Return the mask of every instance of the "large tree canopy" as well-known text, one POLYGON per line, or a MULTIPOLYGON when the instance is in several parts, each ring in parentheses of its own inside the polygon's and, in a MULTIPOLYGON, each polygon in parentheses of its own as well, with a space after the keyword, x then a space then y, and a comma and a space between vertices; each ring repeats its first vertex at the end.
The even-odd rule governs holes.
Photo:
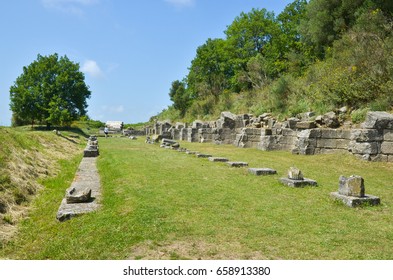
POLYGON ((54 54, 49 56, 44 56, 38 55, 36 60, 26 67, 23 67, 23 72, 16 80, 14 84, 10 89, 10 107, 13 112, 14 118, 19 120, 19 123, 31 123, 32 125, 37 122, 58 125, 63 125, 86 115, 87 100, 92 95, 84 80, 84 74, 79 69, 79 64, 71 61, 65 56, 59 58, 58 54, 54 54))

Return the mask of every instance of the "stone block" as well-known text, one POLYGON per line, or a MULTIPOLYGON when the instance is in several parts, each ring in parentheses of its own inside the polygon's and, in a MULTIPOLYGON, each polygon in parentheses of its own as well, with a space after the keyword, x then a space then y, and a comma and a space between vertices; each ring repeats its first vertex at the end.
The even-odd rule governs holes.
POLYGON ((229 165, 231 167, 244 167, 248 166, 248 163, 246 162, 226 162, 228 166, 229 165))
POLYGON ((194 151, 186 150, 186 154, 194 155, 200 152, 194 151))
POLYGON ((382 154, 393 155, 393 142, 389 142, 386 141, 382 142, 381 147, 381 152, 382 154))
POLYGON ((295 137, 297 136, 297 132, 294 130, 286 128, 283 128, 282 131, 282 135, 285 136, 290 136, 295 137))
POLYGON ((276 170, 268 168, 249 168, 248 171, 249 173, 257 176, 266 175, 270 175, 277 174, 276 170))
POLYGON ((377 142, 373 142, 367 143, 369 142, 358 143, 354 141, 350 141, 348 145, 348 150, 351 152, 355 154, 367 154, 371 155, 378 154, 378 146, 377 142))
POLYGON ((70 188, 66 190, 66 202, 69 203, 82 203, 89 202, 91 199, 91 192, 92 192, 90 188, 86 188, 81 190, 76 190, 75 186, 70 188))
POLYGON ((317 139, 317 142, 316 147, 319 148, 336 149, 337 147, 337 139, 325 138, 319 138, 321 139, 317 139))
POLYGON ((316 181, 311 179, 305 178, 302 180, 296 180, 288 178, 280 178, 279 181, 283 184, 290 187, 298 187, 313 186, 317 186, 317 182, 316 181))
POLYGON ((362 125, 363 128, 370 129, 376 129, 380 130, 387 129, 393 129, 393 115, 386 112, 375 111, 373 112, 368 112, 366 118, 365 122, 362 125))
POLYGON ((310 129, 315 128, 317 127, 315 122, 311 121, 301 121, 303 122, 299 122, 296 124, 296 128, 299 129, 310 129))
POLYGON ((260 130, 260 135, 263 136, 271 136, 272 134, 272 129, 268 128, 264 128, 260 130))
POLYGON ((389 130, 385 129, 383 132, 383 140, 385 141, 389 141, 393 142, 393 130, 389 130))
POLYGON ((303 180, 304 178, 303 174, 302 174, 301 170, 295 167, 290 167, 290 169, 288 171, 288 177, 289 179, 298 180, 303 180))
POLYGON ((86 148, 84 151, 84 152, 83 156, 86 157, 97 157, 99 154, 99 150, 97 149, 90 149, 86 148))
POLYGON ((351 131, 351 133, 350 140, 358 142, 370 142, 381 141, 383 140, 383 136, 378 130, 374 129, 355 129, 351 131))
POLYGON ((209 154, 197 153, 196 152, 196 157, 201 158, 208 158, 213 156, 209 154))
POLYGON ((339 188, 338 192, 341 196, 342 195, 357 197, 363 197, 365 194, 364 179, 360 176, 353 175, 349 177, 341 176, 339 178, 339 188))
POLYGON ((347 150, 348 148, 349 142, 351 142, 347 139, 337 139, 336 141, 337 149, 342 149, 347 150))
POLYGON ((331 195, 332 198, 338 200, 342 201, 344 204, 350 207, 357 207, 362 205, 366 205, 375 206, 380 204, 380 198, 376 196, 370 195, 364 195, 363 197, 359 197, 349 196, 343 195, 338 192, 332 192, 331 195))
POLYGON ((209 157, 209 159, 208 157, 209 161, 216 162, 226 162, 230 161, 226 158, 222 157, 209 157))

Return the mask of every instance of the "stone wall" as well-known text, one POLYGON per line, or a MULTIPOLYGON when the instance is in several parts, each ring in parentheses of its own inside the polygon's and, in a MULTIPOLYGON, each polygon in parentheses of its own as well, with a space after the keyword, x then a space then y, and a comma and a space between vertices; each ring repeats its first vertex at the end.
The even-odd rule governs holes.
POLYGON ((175 140, 184 140, 190 142, 207 142, 219 144, 232 144, 238 147, 247 148, 254 148, 267 151, 278 150, 286 150, 296 154, 309 155, 342 152, 351 153, 364 160, 393 162, 393 115, 385 112, 369 112, 364 123, 358 128, 342 127, 337 129, 338 119, 333 112, 312 119, 312 113, 302 114, 301 118, 291 118, 283 122, 278 122, 269 113, 256 117, 247 114, 237 115, 227 112, 222 112, 220 118, 216 121, 212 122, 194 121, 190 127, 182 123, 172 126, 169 122, 157 123, 153 129, 154 134, 165 134, 175 140))

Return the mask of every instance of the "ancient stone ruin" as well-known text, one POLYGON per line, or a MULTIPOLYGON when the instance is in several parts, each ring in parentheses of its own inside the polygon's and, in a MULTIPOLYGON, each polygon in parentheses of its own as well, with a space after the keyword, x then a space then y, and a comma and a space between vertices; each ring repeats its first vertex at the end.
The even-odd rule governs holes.
POLYGON ((317 182, 316 181, 311 179, 305 178, 304 177, 300 169, 299 169, 295 167, 291 167, 288 171, 288 177, 286 178, 280 178, 280 182, 287 186, 294 187, 316 186, 317 186, 317 182))
POLYGON ((277 171, 273 169, 269 168, 249 168, 248 171, 249 173, 257 176, 268 175, 272 175, 277 174, 277 171))
POLYGON ((98 141, 96 136, 90 136, 88 140, 88 149, 84 149, 84 156, 75 175, 75 177, 70 187, 66 191, 64 199, 62 201, 57 214, 57 219, 60 221, 65 221, 75 216, 96 210, 99 206, 98 199, 100 195, 100 179, 96 165, 96 161, 98 154, 98 141))
POLYGON ((86 148, 84 150, 84 157, 97 157, 99 154, 98 141, 96 136, 93 135, 89 137, 86 148))
POLYGON ((340 123, 339 116, 346 111, 342 108, 336 112, 330 112, 324 115, 316 116, 311 112, 301 114, 296 118, 290 118, 282 122, 277 121, 269 112, 256 117, 249 114, 236 115, 229 112, 222 112, 220 118, 215 121, 205 122, 198 120, 189 125, 182 123, 177 123, 173 126, 169 121, 161 122, 156 122, 153 126, 146 128, 146 135, 159 135, 163 138, 193 142, 207 142, 219 144, 232 144, 238 147, 247 148, 254 148, 267 151, 278 150, 290 151, 295 154, 309 155, 341 152, 353 154, 361 159, 373 161, 393 162, 393 115, 385 112, 369 112, 364 123, 360 127, 354 128, 348 123, 340 123))
POLYGON ((361 176, 353 175, 347 178, 343 176, 340 176, 339 181, 339 187, 338 192, 332 192, 331 197, 337 200, 341 200, 344 204, 350 207, 354 207, 364 205, 376 205, 380 204, 380 198, 372 195, 366 195, 365 192, 364 180, 361 176))

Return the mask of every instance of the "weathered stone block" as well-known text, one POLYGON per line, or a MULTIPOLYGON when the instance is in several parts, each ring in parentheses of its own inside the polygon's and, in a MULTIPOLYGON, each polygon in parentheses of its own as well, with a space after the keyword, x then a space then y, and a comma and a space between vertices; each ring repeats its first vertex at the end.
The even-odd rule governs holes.
POLYGON ((317 186, 317 182, 314 180, 310 180, 312 179, 305 178, 302 180, 297 180, 286 178, 280 178, 279 181, 283 184, 287 186, 294 187, 298 187, 313 186, 317 186))
POLYGON ((336 149, 337 147, 337 139, 321 138, 316 140, 318 141, 317 142, 316 147, 319 148, 336 149))
POLYGON ((383 132, 383 140, 385 141, 389 141, 393 142, 393 130, 386 130, 386 128, 383 132))
POLYGON ((227 162, 227 164, 231 167, 244 167, 248 166, 248 163, 246 162, 227 162))
POLYGON ((209 154, 197 153, 196 152, 196 157, 201 158, 208 158, 213 156, 209 154))
POLYGON ((315 122, 309 121, 302 121, 304 122, 299 122, 296 124, 296 128, 299 129, 310 129, 315 128, 317 127, 315 122))
POLYGON ((295 167, 290 167, 290 169, 288 171, 288 177, 289 179, 298 180, 303 180, 304 178, 303 174, 302 174, 301 170, 295 167))
POLYGON ((226 162, 230 161, 226 158, 222 157, 209 157, 209 159, 208 157, 209 161, 216 162, 226 162))
POLYGON ((353 175, 348 178, 344 176, 340 176, 339 179, 339 188, 338 193, 342 195, 358 197, 363 197, 365 194, 364 179, 360 176, 353 175))
POLYGON ((260 131, 260 135, 263 136, 271 136, 272 134, 272 129, 266 128, 265 129, 261 129, 260 131))
POLYGON ((378 146, 377 142, 373 142, 367 143, 369 142, 358 143, 354 141, 350 141, 348 146, 348 150, 353 153, 356 154, 367 154, 371 155, 379 153, 378 152, 378 146))
POLYGON ((382 154, 393 155, 393 142, 389 142, 385 141, 381 144, 381 152, 382 154))
POLYGON ((266 175, 270 175, 277 174, 276 170, 268 168, 249 168, 248 171, 249 173, 257 176, 266 175))
POLYGON ((86 188, 81 190, 76 190, 75 186, 70 188, 66 190, 66 202, 69 203, 82 203, 89 202, 91 198, 91 190, 90 188, 86 188))
POLYGON ((370 142, 381 141, 383 140, 383 136, 378 130, 374 129, 355 129, 351 131, 351 133, 350 140, 358 142, 370 142))
POLYGON ((376 196, 370 195, 366 195, 362 197, 356 197, 343 195, 338 192, 332 192, 331 195, 332 198, 338 200, 342 201, 343 203, 349 207, 357 207, 362 205, 366 205, 375 206, 380 204, 380 198, 376 196))
POLYGON ((379 130, 388 129, 393 129, 393 115, 386 112, 382 112, 376 111, 374 112, 368 112, 366 117, 366 121, 362 124, 363 128, 369 129, 373 129, 374 128, 379 130))
POLYGON ((87 148, 84 151, 84 155, 82 156, 87 157, 97 157, 99 154, 99 150, 97 149, 92 150, 87 148))

